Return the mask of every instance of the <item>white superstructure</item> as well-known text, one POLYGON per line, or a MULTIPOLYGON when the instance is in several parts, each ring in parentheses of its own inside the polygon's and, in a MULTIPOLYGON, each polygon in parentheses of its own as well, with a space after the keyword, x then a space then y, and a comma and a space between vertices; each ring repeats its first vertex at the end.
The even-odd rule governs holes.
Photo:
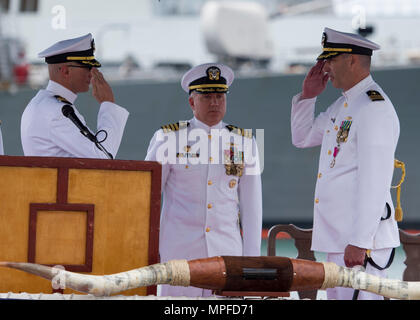
POLYGON ((373 41, 381 44, 382 48, 374 62, 379 65, 403 65, 416 60, 420 47, 420 37, 409 30, 420 30, 420 0, 388 1, 367 0, 363 1, 325 0, 300 1, 280 0, 136 0, 105 1, 95 0, 0 0, 0 4, 4 7, 0 22, 3 34, 20 38, 25 42, 27 58, 31 63, 42 62, 36 54, 60 39, 76 37, 90 32, 95 36, 98 58, 105 64, 119 64, 123 61, 134 63, 145 71, 164 65, 183 67, 223 59, 228 63, 249 66, 246 62, 262 61, 269 70, 279 72, 287 71, 292 65, 312 64, 320 49, 321 34, 325 26, 347 32, 354 32, 357 26, 373 26, 373 33, 369 36, 373 41))

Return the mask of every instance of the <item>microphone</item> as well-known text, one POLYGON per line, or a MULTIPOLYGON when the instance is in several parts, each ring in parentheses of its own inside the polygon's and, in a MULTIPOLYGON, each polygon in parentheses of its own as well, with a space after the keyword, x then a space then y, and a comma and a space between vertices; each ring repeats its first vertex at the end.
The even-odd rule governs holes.
POLYGON ((96 138, 89 130, 79 119, 75 113, 74 108, 69 105, 64 105, 62 108, 62 112, 64 116, 70 119, 78 128, 83 135, 96 144, 97 140, 96 138))
POLYGON ((69 105, 64 105, 62 108, 62 112, 65 117, 70 119, 78 128, 82 134, 83 135, 95 144, 97 148, 104 152, 106 156, 110 159, 113 159, 113 157, 101 144, 97 139, 95 135, 92 134, 89 130, 80 120, 75 113, 74 108, 69 105))

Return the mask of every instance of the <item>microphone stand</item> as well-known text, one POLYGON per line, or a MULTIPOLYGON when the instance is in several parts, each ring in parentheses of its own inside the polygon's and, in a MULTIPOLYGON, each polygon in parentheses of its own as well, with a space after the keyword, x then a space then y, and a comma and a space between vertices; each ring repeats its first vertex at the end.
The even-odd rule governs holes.
POLYGON ((108 159, 113 159, 113 158, 112 154, 108 152, 104 146, 98 140, 96 136, 91 133, 87 127, 85 127, 84 130, 79 131, 83 134, 81 135, 83 135, 94 143, 98 149, 99 149, 106 155, 108 159))

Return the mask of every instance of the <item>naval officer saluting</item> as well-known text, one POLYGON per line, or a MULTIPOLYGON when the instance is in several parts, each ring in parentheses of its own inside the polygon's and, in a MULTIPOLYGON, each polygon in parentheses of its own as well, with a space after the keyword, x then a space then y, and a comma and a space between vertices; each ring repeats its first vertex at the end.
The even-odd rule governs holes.
MULTIPOLYGON (((342 266, 350 267, 366 264, 366 272, 386 278, 386 269, 392 261, 394 248, 400 246, 398 229, 390 192, 394 166, 394 156, 400 132, 399 121, 392 102, 370 75, 371 56, 374 50, 380 49, 378 45, 356 34, 347 33, 325 28, 322 42, 324 51, 317 59, 317 63, 309 72, 304 81, 302 92, 292 99, 291 128, 293 145, 303 148, 321 145, 318 177, 315 190, 312 250, 327 253, 327 260, 342 266), (316 97, 325 89, 328 79, 335 88, 342 89, 342 95, 325 111, 314 117, 316 97)), ((352 289, 344 288, 327 289, 327 298, 332 299, 350 299, 357 298, 352 289)), ((362 291, 358 293, 359 299, 383 299, 383 297, 362 291)))
MULTIPOLYGON (((188 101, 194 115, 193 119, 164 126, 154 134, 148 149, 146 160, 162 162, 162 181, 163 203, 161 217, 159 250, 162 263, 174 259, 193 259, 211 257, 220 255, 241 256, 260 256, 262 217, 262 197, 259 161, 255 141, 250 132, 222 122, 226 112, 226 95, 234 77, 233 71, 225 65, 209 63, 194 67, 183 76, 181 83, 183 88, 189 95, 188 101), (255 161, 246 161, 248 150, 244 145, 251 146, 256 156, 255 161)), ((169 286, 159 286, 158 294, 162 296, 210 296, 211 291, 198 288, 169 286)))
POLYGON ((39 58, 44 58, 48 66, 50 80, 45 90, 40 90, 30 102, 24 111, 21 120, 21 137, 24 156, 68 157, 87 158, 115 158, 120 145, 129 112, 125 109, 115 104, 112 89, 98 70, 101 65, 94 57, 94 41, 91 34, 80 37, 58 42, 39 54, 39 58), (93 88, 92 94, 100 104, 97 122, 98 133, 97 137, 86 128, 84 118, 78 111, 74 104, 78 93, 88 91, 91 83, 93 88))

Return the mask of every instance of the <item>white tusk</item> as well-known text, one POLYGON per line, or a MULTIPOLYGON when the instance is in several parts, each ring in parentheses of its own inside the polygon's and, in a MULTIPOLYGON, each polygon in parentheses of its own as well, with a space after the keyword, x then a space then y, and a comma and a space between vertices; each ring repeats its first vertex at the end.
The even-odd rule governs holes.
POLYGON ((97 296, 107 296, 127 290, 142 287, 163 284, 167 284, 179 286, 189 286, 190 280, 190 272, 187 260, 173 260, 166 263, 161 263, 111 275, 100 276, 80 274, 42 265, 27 263, 23 263, 1 262, 0 266, 8 267, 16 269, 40 276, 49 280, 56 278, 64 279, 64 284, 66 288, 70 288, 77 291, 90 294, 97 296))
MULTIPOLYGON (((161 284, 167 284, 175 286, 189 286, 191 278, 188 260, 173 260, 166 263, 161 263, 111 275, 100 276, 80 274, 36 264, 22 263, 0 262, 0 266, 14 268, 52 280, 56 277, 60 278, 60 284, 77 291, 92 294, 96 296, 106 296, 130 289, 161 284)), ((333 263, 322 263, 324 271, 321 279, 323 283, 321 287, 314 285, 313 289, 324 289, 338 287, 347 287, 372 292, 389 298, 400 299, 420 299, 420 282, 411 282, 381 278, 373 275, 368 274, 359 268, 351 268, 341 267, 333 263)), ((214 272, 212 268, 207 269, 205 264, 207 260, 214 264, 211 259, 198 260, 199 269, 193 270, 195 282, 198 274, 203 274, 216 277, 206 279, 210 281, 218 280, 221 275, 214 272)), ((211 288, 221 284, 204 282, 200 281, 192 286, 203 288, 211 288)))
POLYGON ((321 289, 340 287, 347 287, 366 291, 378 294, 388 298, 410 300, 420 300, 420 282, 411 282, 392 279, 381 278, 367 273, 359 269, 355 268, 351 269, 352 268, 340 267, 333 263, 323 263, 324 265, 325 274, 324 283, 321 289))

